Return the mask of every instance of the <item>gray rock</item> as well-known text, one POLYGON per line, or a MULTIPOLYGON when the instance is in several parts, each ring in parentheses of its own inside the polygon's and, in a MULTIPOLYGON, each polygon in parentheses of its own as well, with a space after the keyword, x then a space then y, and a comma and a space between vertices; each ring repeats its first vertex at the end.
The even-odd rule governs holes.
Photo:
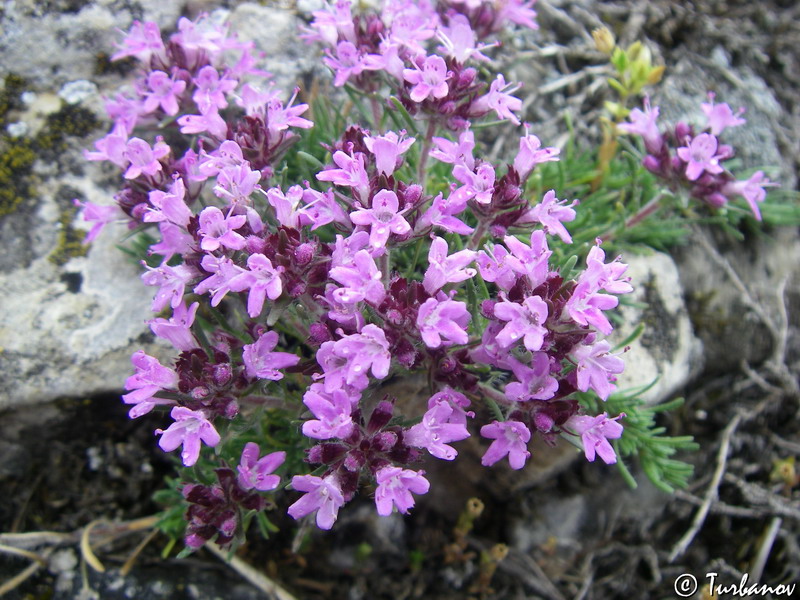
POLYGON ((640 397, 647 403, 654 404, 668 399, 700 372, 703 364, 702 344, 693 332, 689 314, 685 305, 677 266, 670 256, 655 252, 651 254, 638 256, 627 255, 623 257, 629 268, 626 274, 631 276, 635 291, 622 299, 624 303, 619 309, 623 323, 615 329, 613 340, 619 343, 628 337, 641 322, 646 326, 641 336, 630 345, 630 350, 624 354, 625 370, 616 383, 620 392, 653 385, 640 397))
POLYGON ((798 304, 800 297, 800 239, 795 228, 780 228, 767 236, 741 241, 730 239, 718 229, 702 230, 684 247, 678 249, 675 254, 686 296, 688 309, 698 335, 703 341, 708 371, 715 372, 740 369, 742 361, 755 365, 768 358, 774 347, 775 340, 761 318, 745 300, 739 284, 745 287, 750 297, 777 326, 781 327, 783 304, 792 326, 797 326, 798 304), (740 283, 735 282, 720 264, 719 260, 725 261, 736 274, 740 283), (704 236, 714 250, 710 252, 704 245, 698 242, 698 235, 704 236), (783 299, 778 294, 784 281, 786 285, 783 299))
POLYGON ((77 80, 91 80, 95 72, 98 53, 110 54, 121 37, 117 29, 127 31, 134 19, 155 21, 162 27, 173 27, 180 14, 181 3, 152 0, 129 1, 125 0, 101 0, 97 2, 35 2, 31 0, 4 3, 4 9, 0 14, 0 55, 4 55, 6 67, 35 85, 57 91, 63 84, 77 80))
MULTIPOLYGON (((86 257, 73 258, 60 267, 49 260, 49 255, 57 248, 60 208, 53 189, 41 185, 42 196, 32 224, 37 230, 30 240, 22 240, 17 232, 17 243, 30 244, 32 255, 26 266, 0 272, 0 282, 5 292, 4 310, 0 314, 0 363, 0 409, 67 396, 78 396, 120 389, 131 369, 130 354, 138 348, 163 356, 166 349, 162 346, 156 347, 144 321, 152 316, 149 309, 153 291, 143 286, 139 278, 140 268, 115 246, 125 233, 124 226, 110 227, 95 241, 86 257)), ((62 176, 59 183, 80 191, 87 200, 106 204, 111 193, 95 184, 91 176, 62 176)), ((3 231, 3 241, 8 240, 15 232, 3 231)))
MULTIPOLYGON (((143 285, 139 278, 142 269, 115 246, 127 234, 123 226, 108 228, 92 246, 86 257, 73 258, 60 267, 49 259, 59 246, 64 211, 75 197, 102 205, 110 204, 119 182, 118 176, 81 157, 82 146, 91 147, 89 140, 73 144, 55 160, 38 159, 32 168, 39 179, 35 193, 16 211, 0 219, 0 240, 7 249, 0 257, 0 280, 5 296, 0 321, 0 410, 32 403, 119 390, 132 370, 129 355, 140 348, 168 362, 173 350, 155 343, 145 320, 153 317, 149 309, 154 290, 143 285)), ((126 30, 134 19, 156 21, 165 31, 175 27, 181 4, 147 1, 136 3, 112 1, 85 4, 63 3, 45 11, 33 2, 9 2, 0 16, 0 52, 29 85, 23 99, 23 113, 10 127, 13 134, 35 136, 44 126, 46 117, 67 104, 79 104, 103 117, 102 96, 112 94, 121 82, 117 75, 95 76, 96 57, 99 52, 112 53, 120 35, 115 28, 126 30)), ((290 94, 303 69, 313 69, 315 49, 306 47, 296 35, 300 21, 292 11, 243 3, 231 11, 216 10, 210 18, 228 20, 243 40, 253 39, 267 55, 267 68, 275 74, 274 80, 290 94)))

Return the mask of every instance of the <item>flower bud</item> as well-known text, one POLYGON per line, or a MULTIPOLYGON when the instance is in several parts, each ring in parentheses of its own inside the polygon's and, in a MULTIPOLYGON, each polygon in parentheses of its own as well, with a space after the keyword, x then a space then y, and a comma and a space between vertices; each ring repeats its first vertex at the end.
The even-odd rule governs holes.
POLYGON ((315 344, 320 345, 325 342, 333 339, 329 329, 324 324, 317 322, 310 324, 309 333, 310 341, 315 344))
POLYGON ((265 240, 257 236, 251 235, 245 239, 245 245, 244 249, 247 253, 252 254, 264 254, 267 244, 265 240))
POLYGON ((294 256, 298 265, 305 266, 312 261, 316 248, 315 244, 308 242, 300 245, 295 249, 294 256))
POLYGON ((507 228, 499 224, 494 224, 490 226, 489 230, 492 236, 497 238, 501 238, 505 236, 507 232, 507 228))
POLYGON ((677 141, 684 142, 687 137, 692 137, 692 131, 690 126, 683 122, 678 122, 675 127, 675 134, 677 141))
POLYGON ((190 394, 194 400, 202 400, 209 395, 209 391, 207 387, 203 386, 197 386, 191 390, 190 394))
POLYGON ((494 311, 495 301, 488 299, 482 302, 480 306, 481 315, 488 319, 495 319, 494 311))
POLYGON ((544 412, 537 412, 534 416, 533 420, 536 428, 540 431, 544 432, 548 432, 551 430, 555 423, 554 419, 549 415, 544 412))
POLYGON ((477 75, 477 71, 473 68, 469 68, 463 69, 459 75, 456 86, 462 88, 466 88, 470 86, 474 82, 477 75))
POLYGON ((603 27, 592 30, 592 34, 596 48, 601 52, 608 54, 612 52, 615 46, 615 38, 611 31, 607 27, 603 27))
POLYGON ((224 363, 226 364, 217 364, 213 366, 213 379, 215 384, 219 386, 223 386, 227 384, 230 380, 232 375, 232 370, 230 364, 224 363))
POLYGON ((643 165, 648 171, 658 174, 661 170, 661 162, 655 156, 651 155, 647 155, 643 161, 643 165))

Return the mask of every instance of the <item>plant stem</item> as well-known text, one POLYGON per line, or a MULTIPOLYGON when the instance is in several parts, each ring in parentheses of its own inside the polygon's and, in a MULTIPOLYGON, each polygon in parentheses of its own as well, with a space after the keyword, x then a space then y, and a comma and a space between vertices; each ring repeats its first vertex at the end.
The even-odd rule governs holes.
POLYGON ((417 172, 419 184, 425 187, 425 168, 432 141, 432 138, 436 130, 436 124, 434 120, 430 118, 428 125, 422 147, 417 172))
MULTIPOLYGON (((623 230, 631 229, 640 223, 659 209, 661 200, 668 194, 664 192, 660 192, 648 202, 636 213, 627 219, 623 226, 623 230)), ((614 231, 610 231, 599 238, 604 242, 605 242, 615 237, 614 231)))
POLYGON ((467 247, 471 250, 476 250, 480 244, 481 240, 487 229, 488 225, 485 220, 480 220, 475 230, 467 243, 467 247))

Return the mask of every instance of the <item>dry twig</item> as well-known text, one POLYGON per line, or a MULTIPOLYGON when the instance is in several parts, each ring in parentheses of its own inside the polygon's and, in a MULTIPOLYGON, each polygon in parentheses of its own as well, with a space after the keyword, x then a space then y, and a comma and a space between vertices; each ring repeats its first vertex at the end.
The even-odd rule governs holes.
POLYGON ((216 544, 212 542, 207 542, 205 546, 214 554, 238 573, 249 582, 269 596, 278 600, 297 600, 294 596, 277 583, 241 559, 235 556, 228 556, 228 552, 224 551, 216 544))
POLYGON ((782 519, 778 517, 774 517, 771 521, 763 537, 757 554, 750 571, 750 577, 756 582, 760 581, 765 566, 774 542, 782 523, 782 519))
POLYGON ((737 412, 723 432, 717 459, 717 465, 711 481, 702 504, 697 512, 689 529, 675 545, 669 556, 669 562, 673 562, 678 557, 682 555, 691 544, 694 538, 701 529, 709 512, 712 504, 718 497, 718 489, 724 473, 731 439, 743 416, 742 412, 737 412))

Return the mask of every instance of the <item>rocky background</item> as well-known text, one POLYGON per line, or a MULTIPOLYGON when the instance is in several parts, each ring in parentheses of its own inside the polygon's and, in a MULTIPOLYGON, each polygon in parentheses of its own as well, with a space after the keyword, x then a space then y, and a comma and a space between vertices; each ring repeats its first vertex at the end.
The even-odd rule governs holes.
MULTIPOLYGON (((286 527, 269 543, 251 543, 240 558, 302 598, 537 598, 671 597, 678 574, 719 572, 722 584, 738 583, 744 573, 767 584, 800 582, 800 502, 793 460, 800 452, 798 409, 800 270, 800 239, 793 228, 746 232, 742 243, 715 230, 697 228, 689 242, 669 253, 627 257, 643 308, 626 308, 626 318, 644 320, 648 330, 627 355, 626 386, 659 381, 647 394, 651 403, 685 395, 686 406, 662 422, 671 434, 694 434, 702 449, 684 458, 697 465, 690 489, 669 496, 653 488, 639 472, 637 490, 629 490, 613 468, 583 464, 571 448, 539 451, 521 479, 495 468, 489 475, 467 456, 458 473, 436 472, 441 494, 425 498, 411 518, 376 518, 368 500, 345 511, 333 533, 291 540, 292 525, 276 513, 275 522, 286 527), (459 554, 453 554, 455 516, 474 495, 487 505, 459 554), (501 542, 509 546, 509 555, 499 563, 481 562, 480 553, 501 542)), ((117 174, 82 158, 81 151, 106 130, 101 97, 125 81, 125 70, 107 60, 119 33, 135 19, 154 20, 167 30, 182 16, 220 8, 220 4, 115 0, 9 1, 0 10, 0 241, 0 287, 4 292, 0 323, 0 490, 0 590, 20 598, 281 598, 269 582, 238 563, 233 570, 205 551, 183 561, 158 559, 164 538, 155 538, 124 577, 120 568, 148 531, 97 525, 109 538, 98 552, 108 570, 101 574, 86 566, 80 535, 95 520, 129 521, 158 511, 150 498, 171 468, 152 440, 153 421, 128 422, 118 397, 135 349, 163 355, 146 326, 152 292, 138 282, 139 267, 115 247, 126 231, 107 231, 87 250, 72 200, 110 203, 117 174), (4 552, 9 545, 36 552, 45 564, 4 552), (43 530, 66 534, 20 541, 20 534, 43 530), (29 570, 31 577, 19 583, 14 577, 29 570)), ((785 194, 797 189, 800 149, 800 6, 786 2, 539 0, 539 30, 510 41, 501 54, 511 79, 524 81, 525 118, 546 144, 565 143, 564 114, 570 113, 579 140, 596 140, 595 122, 606 96, 602 55, 594 50, 590 30, 608 24, 624 44, 642 39, 668 69, 654 99, 669 121, 696 110, 709 88, 734 107, 747 106, 748 126, 732 130, 744 168, 772 166, 785 194)), ((279 85, 287 89, 321 75, 319 61, 294 33, 315 2, 308 2, 222 3, 238 33, 260 44, 279 85)))

